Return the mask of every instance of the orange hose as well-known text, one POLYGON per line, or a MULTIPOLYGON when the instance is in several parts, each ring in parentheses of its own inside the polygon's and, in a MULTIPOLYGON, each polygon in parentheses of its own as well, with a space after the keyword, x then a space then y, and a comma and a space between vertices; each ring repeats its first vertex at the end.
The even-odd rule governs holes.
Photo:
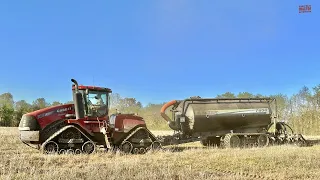
POLYGON ((164 104, 160 111, 161 116, 168 122, 172 121, 171 120, 165 113, 165 112, 168 107, 177 103, 177 100, 173 100, 169 102, 165 104, 164 104))

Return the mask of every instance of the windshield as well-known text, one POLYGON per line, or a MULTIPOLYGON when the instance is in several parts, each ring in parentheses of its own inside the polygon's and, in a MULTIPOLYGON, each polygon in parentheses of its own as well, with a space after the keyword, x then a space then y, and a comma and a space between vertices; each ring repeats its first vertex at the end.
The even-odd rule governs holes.
POLYGON ((108 94, 107 92, 95 91, 89 91, 89 92, 86 97, 87 97, 87 115, 91 117, 103 117, 107 115, 108 115, 108 94))
POLYGON ((91 103, 95 105, 106 105, 107 99, 107 93, 105 92, 93 91, 89 91, 88 97, 88 101, 91 101, 88 103, 91 103))
POLYGON ((81 92, 83 96, 83 99, 85 111, 85 115, 89 117, 104 117, 109 114, 108 113, 109 105, 109 100, 108 102, 109 97, 108 92, 99 91, 95 91, 91 90, 87 91, 88 92, 87 94, 85 90, 79 90, 79 92, 81 92))

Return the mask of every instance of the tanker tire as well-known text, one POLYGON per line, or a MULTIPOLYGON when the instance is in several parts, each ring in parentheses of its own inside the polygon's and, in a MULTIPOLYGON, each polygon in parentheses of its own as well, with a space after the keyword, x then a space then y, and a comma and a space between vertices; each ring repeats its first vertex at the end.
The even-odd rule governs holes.
POLYGON ((269 137, 267 135, 263 134, 261 135, 259 135, 257 139, 258 147, 265 147, 269 145, 269 137))
POLYGON ((227 134, 224 138, 224 147, 227 148, 239 148, 240 146, 241 141, 239 137, 236 135, 231 134, 227 134))
POLYGON ((200 143, 204 146, 208 146, 208 144, 209 144, 207 139, 201 139, 200 143))

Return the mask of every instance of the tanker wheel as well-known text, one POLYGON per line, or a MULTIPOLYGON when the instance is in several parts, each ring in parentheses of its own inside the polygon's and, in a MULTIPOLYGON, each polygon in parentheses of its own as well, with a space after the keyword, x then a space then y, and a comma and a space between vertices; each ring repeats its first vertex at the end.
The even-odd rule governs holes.
POLYGON ((73 128, 70 128, 66 130, 67 131, 62 132, 61 137, 64 139, 79 139, 81 138, 81 134, 78 130, 73 128))
POLYGON ((130 153, 133 149, 133 145, 128 141, 124 142, 124 143, 120 145, 120 150, 124 152, 125 153, 130 153))
POLYGON ((96 148, 94 143, 90 141, 85 142, 82 146, 82 152, 84 152, 86 154, 90 154, 94 152, 96 148))
POLYGON ((268 146, 269 142, 269 139, 267 135, 263 134, 261 135, 259 135, 257 139, 258 147, 264 147, 268 146))
POLYGON ((227 134, 224 138, 224 146, 227 148, 236 148, 240 147, 241 140, 240 140, 239 136, 231 134, 227 134))
POLYGON ((53 141, 50 141, 46 143, 43 147, 43 152, 46 154, 53 154, 57 152, 58 152, 59 148, 57 143, 53 141))

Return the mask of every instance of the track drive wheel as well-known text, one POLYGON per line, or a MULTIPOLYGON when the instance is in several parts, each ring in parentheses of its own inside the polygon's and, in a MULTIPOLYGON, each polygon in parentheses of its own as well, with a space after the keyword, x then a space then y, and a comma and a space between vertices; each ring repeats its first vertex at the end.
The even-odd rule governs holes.
POLYGON ((95 152, 96 148, 96 146, 92 141, 89 141, 85 142, 82 146, 82 152, 86 154, 90 154, 94 152, 95 152))
POLYGON ((240 147, 241 141, 239 137, 239 136, 232 134, 227 134, 224 138, 224 144, 225 148, 236 148, 240 147))
POLYGON ((57 143, 53 141, 51 141, 47 142, 47 143, 43 145, 43 153, 48 154, 53 154, 58 152, 59 150, 58 144, 57 143))
POLYGON ((124 152, 125 153, 131 153, 133 149, 133 147, 132 143, 128 142, 130 141, 126 141, 120 145, 120 150, 124 152))

